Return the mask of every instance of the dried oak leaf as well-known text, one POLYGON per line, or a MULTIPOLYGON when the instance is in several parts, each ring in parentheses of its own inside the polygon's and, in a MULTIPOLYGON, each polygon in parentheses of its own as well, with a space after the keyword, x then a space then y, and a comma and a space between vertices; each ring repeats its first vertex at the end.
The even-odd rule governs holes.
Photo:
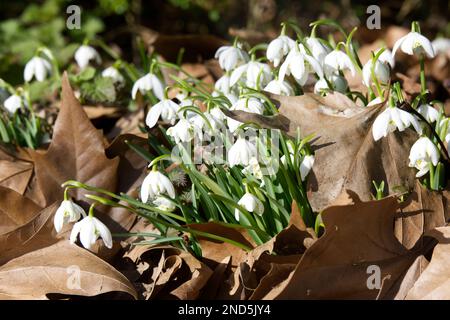
POLYGON ((322 213, 322 217, 325 227, 325 232, 302 256, 293 273, 263 298, 267 299, 391 299, 396 295, 403 279, 409 268, 420 254, 416 251, 410 251, 403 247, 394 236, 393 226, 398 204, 395 197, 390 197, 377 201, 362 202, 353 192, 350 196, 353 200, 353 204, 329 206, 322 213), (369 289, 367 268, 373 265, 380 268, 381 285, 380 289, 369 289))
POLYGON ((316 156, 314 166, 308 180, 309 199, 314 210, 319 212, 328 205, 341 193, 347 189, 353 190, 364 200, 371 200, 373 190, 372 181, 385 181, 387 192, 395 193, 396 187, 401 186, 412 189, 414 181, 414 171, 409 167, 404 155, 409 153, 410 147, 418 136, 410 129, 400 133, 395 132, 376 142, 373 139, 371 130, 373 122, 382 109, 381 105, 376 105, 369 107, 362 107, 358 106, 344 95, 338 93, 330 94, 324 97, 308 93, 301 96, 290 97, 274 95, 269 95, 279 106, 279 114, 270 117, 239 111, 223 111, 229 116, 242 122, 255 122, 265 128, 280 129, 295 138, 298 127, 303 137, 314 133, 316 137, 311 143, 316 156))
POLYGON ((431 236, 435 237, 439 242, 434 249, 430 262, 407 294, 406 299, 445 300, 450 299, 450 230, 450 226, 435 228, 434 230, 427 233, 431 236))
POLYGON ((59 294, 81 296, 94 296, 108 292, 124 292, 136 298, 137 294, 133 286, 123 275, 110 265, 93 254, 79 247, 70 244, 66 240, 48 247, 34 251, 12 260, 0 268, 0 299, 47 299, 49 294, 59 294))

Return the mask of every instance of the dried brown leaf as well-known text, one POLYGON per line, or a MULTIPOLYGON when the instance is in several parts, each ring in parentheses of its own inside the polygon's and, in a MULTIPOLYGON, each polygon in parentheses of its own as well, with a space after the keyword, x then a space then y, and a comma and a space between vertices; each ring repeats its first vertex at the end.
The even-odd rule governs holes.
POLYGON ((7 297, 15 299, 47 299, 47 295, 52 294, 76 295, 81 296, 92 296, 115 291, 127 293, 133 297, 137 297, 136 291, 132 285, 123 275, 110 265, 82 248, 69 244, 67 240, 51 246, 31 252, 13 260, 0 267, 0 297, 7 297))

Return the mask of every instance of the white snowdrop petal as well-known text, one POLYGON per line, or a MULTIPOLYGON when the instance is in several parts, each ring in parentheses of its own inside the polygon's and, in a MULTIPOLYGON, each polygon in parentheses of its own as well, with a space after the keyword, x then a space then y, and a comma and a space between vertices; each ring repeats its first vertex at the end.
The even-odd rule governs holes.
POLYGON ((95 228, 98 232, 104 243, 107 248, 111 249, 113 245, 112 236, 111 232, 110 231, 106 226, 105 224, 104 224, 98 219, 94 217, 93 219, 95 226, 95 228))

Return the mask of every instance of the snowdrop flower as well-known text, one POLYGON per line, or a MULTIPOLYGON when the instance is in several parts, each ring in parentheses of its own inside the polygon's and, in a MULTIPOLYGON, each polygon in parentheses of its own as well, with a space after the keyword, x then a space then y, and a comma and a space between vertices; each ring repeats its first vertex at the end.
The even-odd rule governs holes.
MULTIPOLYGON (((255 196, 252 194, 248 192, 246 192, 242 198, 238 201, 238 205, 242 206, 244 208, 249 212, 255 213, 261 216, 264 212, 264 206, 262 202, 255 196)), ((240 215, 240 211, 237 209, 235 209, 235 218, 238 222, 239 221, 240 215)))
POLYGON ((372 67, 373 69, 373 73, 377 80, 380 84, 385 84, 389 82, 390 76, 390 70, 387 64, 380 62, 380 60, 373 61, 373 59, 370 59, 364 66, 362 71, 363 73, 363 84, 369 88, 373 81, 372 74, 372 67))
POLYGON ((303 159, 300 165, 300 170, 301 180, 304 181, 306 177, 309 173, 313 166, 314 162, 315 159, 313 155, 306 155, 303 159))
POLYGON ((438 163, 440 154, 438 149, 434 143, 427 137, 420 137, 414 144, 411 148, 409 158, 409 166, 417 168, 419 171, 416 175, 416 177, 420 177, 424 175, 428 172, 430 168, 430 163, 435 167, 438 163))
POLYGON ((86 215, 84 209, 72 201, 70 200, 64 200, 59 207, 56 212, 54 216, 54 225, 56 232, 60 232, 64 224, 70 223, 71 222, 75 222, 79 220, 81 216, 85 217, 86 215))
POLYGON ((167 194, 170 198, 175 199, 175 190, 173 185, 169 178, 163 174, 155 170, 151 170, 145 178, 142 184, 140 192, 140 196, 143 203, 147 203, 148 199, 154 199, 158 196, 163 194, 167 194))
POLYGON ((252 157, 249 162, 249 163, 242 171, 243 174, 247 174, 252 175, 258 179, 260 179, 260 181, 263 177, 263 175, 260 164, 259 163, 257 158, 256 157, 252 157))
POLYGON ((228 160, 230 167, 238 165, 248 166, 252 157, 257 157, 257 146, 243 138, 239 136, 237 140, 228 152, 228 160))
POLYGON ((428 122, 432 123, 436 121, 439 115, 439 113, 436 109, 431 106, 427 104, 423 104, 419 106, 417 110, 428 122))
MULTIPOLYGON (((226 118, 225 114, 223 113, 219 107, 215 107, 209 110, 211 111, 209 112, 214 119, 219 122, 222 122, 223 125, 223 122, 226 118)), ((233 103, 235 103, 238 101, 236 100, 237 101, 233 103)))
POLYGON ((311 52, 312 56, 322 65, 327 54, 331 52, 331 49, 320 41, 320 40, 314 37, 311 37, 306 40, 306 43, 311 52))
MULTIPOLYGON (((394 57, 392 53, 389 49, 385 49, 380 55, 377 60, 383 63, 389 64, 391 69, 393 69, 395 66, 395 62, 394 57)), ((375 55, 377 55, 378 51, 382 49, 379 49, 376 53, 375 51, 375 55)))
POLYGON ((275 94, 280 95, 291 96, 295 95, 294 89, 292 87, 287 81, 282 81, 278 79, 274 79, 263 89, 266 91, 275 94))
POLYGON ((355 68, 351 60, 347 54, 339 50, 334 50, 325 57, 324 62, 324 70, 327 75, 330 75, 334 73, 338 73, 339 71, 343 71, 347 69, 351 72, 352 76, 354 76, 356 72, 355 68))
POLYGON ((174 203, 165 197, 159 196, 153 202, 154 205, 158 207, 157 208, 161 210, 170 212, 174 211, 176 207, 174 203))
POLYGON ((177 113, 180 107, 178 104, 169 99, 163 99, 151 107, 146 117, 146 123, 149 128, 153 128, 156 124, 160 116, 164 122, 168 122, 172 125, 174 124, 177 118, 177 113))
POLYGON ((341 93, 345 93, 348 87, 348 85, 347 80, 343 77, 339 75, 335 74, 333 74, 327 77, 327 78, 330 83, 333 87, 334 88, 329 88, 327 81, 323 78, 319 79, 316 83, 314 87, 314 93, 318 94, 324 91, 329 90, 333 90, 341 93))
POLYGON ((241 79, 248 87, 256 89, 260 87, 264 87, 272 78, 271 69, 267 64, 255 61, 252 60, 245 64, 237 68, 232 72, 230 80, 230 86, 234 86, 241 79))
POLYGON ((111 66, 102 71, 102 77, 107 77, 112 79, 114 83, 118 83, 120 84, 124 82, 125 80, 123 76, 121 74, 115 67, 111 66))
POLYGON ((224 94, 230 93, 231 89, 230 82, 230 77, 228 73, 226 73, 216 81, 215 86, 215 90, 224 94))
POLYGON ((433 49, 436 54, 447 54, 450 50, 450 39, 446 38, 439 38, 432 41, 432 45, 433 49))
POLYGON ((412 124, 416 131, 420 134, 422 133, 422 129, 417 119, 411 114, 396 107, 389 107, 384 111, 378 115, 373 124, 372 131, 374 140, 377 141, 382 137, 386 137, 388 133, 392 132, 396 130, 403 131, 412 124))
POLYGON ((280 35, 279 37, 271 41, 267 48, 266 55, 268 60, 274 63, 274 66, 277 67, 280 63, 284 56, 286 56, 295 44, 295 41, 290 38, 289 37, 284 35, 280 35))
POLYGON ((33 77, 35 77, 37 81, 41 82, 45 80, 48 74, 51 73, 51 65, 46 59, 36 56, 35 56, 28 62, 27 63, 24 70, 24 80, 27 82, 31 81, 33 77))
MULTIPOLYGON (((198 114, 188 120, 201 132, 203 130, 207 132, 211 135, 213 135, 214 134, 224 126, 224 122, 220 118, 216 118, 214 115, 209 112, 205 112, 204 111, 203 116, 199 115, 198 114), (205 121, 205 117, 206 119, 208 122, 205 121)), ((224 116, 220 109, 216 107, 211 110, 215 110, 214 113, 217 113, 220 117, 224 116), (218 113, 219 111, 222 115, 222 116, 218 113)))
POLYGON ((376 105, 383 102, 382 98, 380 97, 376 97, 376 98, 370 101, 367 105, 367 107, 376 105))
POLYGON ((305 84, 308 78, 309 73, 312 69, 320 78, 323 77, 323 71, 318 61, 311 56, 305 53, 305 49, 301 46, 295 45, 286 58, 284 62, 281 66, 279 72, 279 78, 282 82, 286 75, 292 75, 297 82, 301 86, 305 84))
POLYGON ((167 134, 173 138, 176 143, 185 142, 190 142, 196 135, 200 140, 202 137, 201 128, 196 125, 192 122, 188 120, 181 118, 177 124, 167 129, 167 134))
POLYGON ((149 73, 144 76, 138 79, 134 84, 132 88, 132 98, 135 99, 138 91, 143 95, 148 91, 152 91, 159 100, 163 100, 164 96, 164 88, 163 84, 159 78, 153 74, 149 73))
POLYGON ((397 40, 393 48, 393 54, 394 56, 399 48, 405 53, 409 55, 416 55, 420 56, 426 54, 430 58, 434 58, 435 54, 434 50, 430 41, 424 36, 417 32, 411 32, 397 40))
POLYGON ((78 234, 80 234, 80 239, 81 243, 86 249, 90 249, 92 245, 94 245, 98 238, 101 237, 107 248, 112 249, 112 236, 110 230, 98 219, 91 215, 88 215, 80 221, 75 224, 70 235, 70 243, 74 244, 77 238, 78 234))
POLYGON ((243 50, 237 46, 222 46, 217 50, 215 54, 215 58, 219 60, 220 67, 226 71, 230 71, 243 64, 247 62, 249 58, 248 54, 243 50))
MULTIPOLYGON (((237 101, 237 102, 233 104, 230 110, 238 110, 262 115, 264 111, 264 106, 260 100, 253 98, 242 98, 237 101)), ((238 127, 243 123, 241 122, 233 119, 229 117, 227 117, 227 124, 230 131, 234 133, 238 127)))
POLYGON ((4 106, 9 113, 14 114, 17 110, 21 108, 23 104, 22 99, 18 94, 13 94, 4 101, 4 106))
POLYGON ((75 55, 75 59, 80 68, 81 69, 82 69, 86 68, 91 60, 95 60, 96 63, 100 64, 101 62, 101 58, 99 54, 93 47, 86 45, 82 45, 76 50, 75 55))

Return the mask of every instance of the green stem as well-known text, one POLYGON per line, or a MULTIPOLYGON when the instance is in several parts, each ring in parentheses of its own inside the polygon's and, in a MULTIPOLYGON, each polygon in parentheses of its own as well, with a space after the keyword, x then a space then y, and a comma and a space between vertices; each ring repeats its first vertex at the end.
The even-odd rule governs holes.
POLYGON ((421 89, 421 93, 422 97, 424 97, 426 93, 427 89, 426 88, 425 69, 424 62, 424 57, 422 54, 420 57, 420 75, 421 89))

